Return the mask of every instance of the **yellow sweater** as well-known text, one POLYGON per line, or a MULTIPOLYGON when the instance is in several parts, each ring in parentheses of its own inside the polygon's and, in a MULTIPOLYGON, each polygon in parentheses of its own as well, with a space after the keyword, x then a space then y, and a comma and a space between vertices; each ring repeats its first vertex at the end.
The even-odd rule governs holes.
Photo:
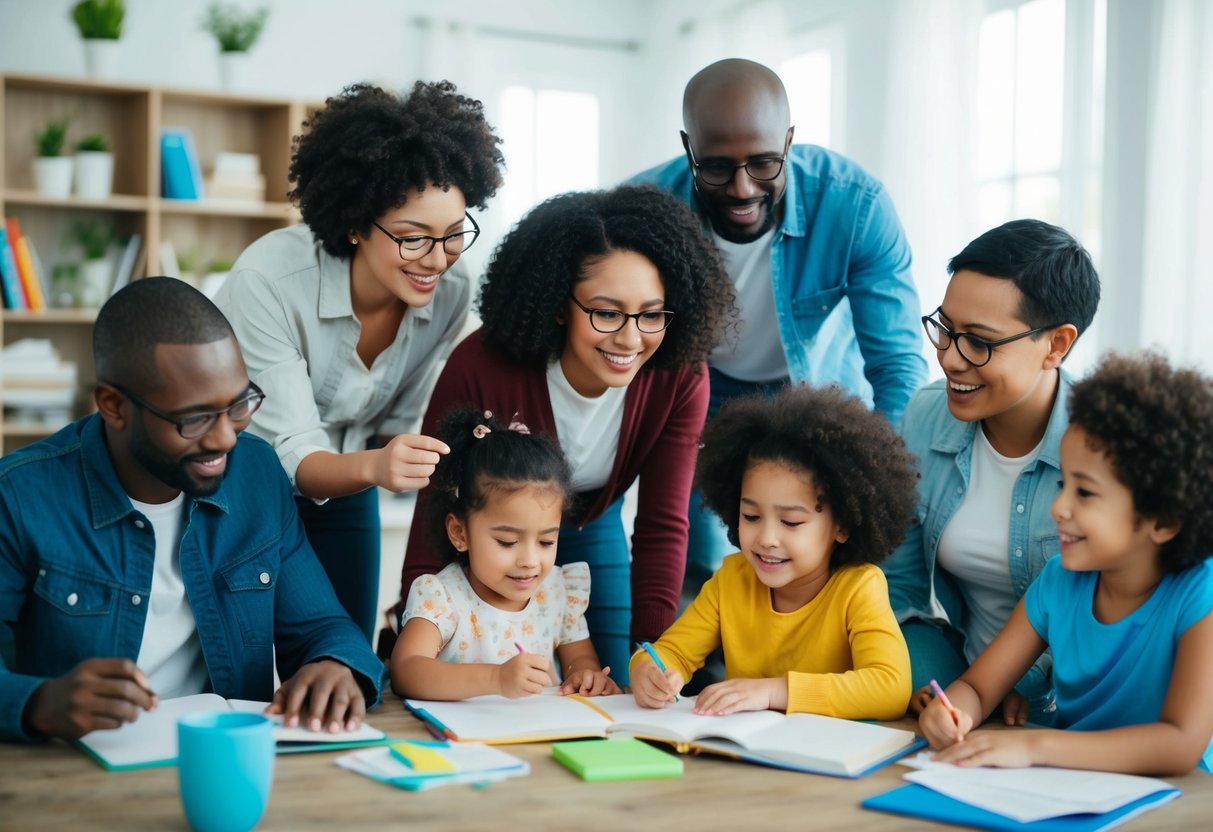
MULTIPOLYGON (((897 719, 905 714, 912 690, 909 651, 890 606, 886 580, 881 570, 873 564, 848 565, 835 572, 815 598, 797 611, 782 614, 772 609, 770 590, 761 583, 743 554, 727 556, 718 572, 704 585, 698 597, 654 645, 667 668, 679 671, 687 681, 716 647, 723 646, 727 678, 768 678, 788 676, 788 712, 809 712, 851 719, 897 719)), ((631 664, 641 660, 644 653, 637 653, 631 664)))

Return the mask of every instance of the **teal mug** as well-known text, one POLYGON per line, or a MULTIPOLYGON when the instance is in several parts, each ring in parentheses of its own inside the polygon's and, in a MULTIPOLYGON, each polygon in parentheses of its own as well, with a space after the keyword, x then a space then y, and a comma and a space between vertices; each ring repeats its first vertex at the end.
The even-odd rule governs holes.
POLYGON ((181 798, 187 821, 196 832, 246 832, 256 826, 267 805, 271 789, 275 757, 274 722, 260 714, 229 712, 186 714, 178 720, 178 767, 181 798))

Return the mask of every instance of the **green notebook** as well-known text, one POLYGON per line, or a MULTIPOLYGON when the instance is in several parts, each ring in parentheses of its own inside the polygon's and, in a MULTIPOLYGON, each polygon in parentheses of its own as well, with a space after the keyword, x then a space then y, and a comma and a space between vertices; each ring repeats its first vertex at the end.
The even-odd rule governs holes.
POLYGON ((659 750, 636 738, 624 738, 558 742, 553 744, 553 757, 586 781, 608 781, 671 778, 681 776, 684 770, 682 759, 659 750))

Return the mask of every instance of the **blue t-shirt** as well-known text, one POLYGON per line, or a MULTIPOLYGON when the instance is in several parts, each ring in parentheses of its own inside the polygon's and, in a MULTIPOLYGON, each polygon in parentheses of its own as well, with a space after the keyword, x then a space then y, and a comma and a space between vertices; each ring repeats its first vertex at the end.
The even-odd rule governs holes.
MULTIPOLYGON (((1051 648, 1057 707, 1056 727, 1080 730, 1100 730, 1157 722, 1168 690, 1180 637, 1213 609, 1213 562, 1207 561, 1178 573, 1166 575, 1147 602, 1121 620, 1111 624, 1100 623, 1093 614, 1094 593, 1099 573, 1064 570, 1059 557, 1050 560, 1025 594, 1025 607, 1030 623, 1051 648)), ((1202 756, 1200 769, 1213 772, 1213 742, 1202 756)))

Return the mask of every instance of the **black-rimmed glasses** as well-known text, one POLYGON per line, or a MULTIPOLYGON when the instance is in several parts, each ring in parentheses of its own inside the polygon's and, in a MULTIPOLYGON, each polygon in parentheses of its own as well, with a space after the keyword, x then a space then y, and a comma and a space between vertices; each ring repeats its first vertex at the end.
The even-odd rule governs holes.
POLYGON ((688 140, 686 145, 694 171, 703 183, 712 186, 723 186, 732 181, 738 168, 744 168, 748 176, 757 181, 771 181, 779 176, 785 163, 786 153, 781 156, 760 156, 751 158, 742 163, 735 163, 726 159, 713 158, 698 162, 688 140))
POLYGON ((585 307, 571 292, 569 297, 580 309, 588 315, 591 326, 594 330, 606 334, 617 332, 623 329, 629 319, 635 319, 638 330, 643 333, 652 334, 661 332, 669 326, 675 313, 665 310, 649 310, 636 313, 626 313, 615 309, 585 307))
POLYGON ((229 420, 235 424, 246 423, 259 408, 267 395, 254 383, 250 382, 246 394, 226 408, 214 411, 194 412, 182 415, 177 415, 163 411, 127 389, 111 382, 104 382, 139 407, 166 421, 174 424, 179 435, 185 439, 196 439, 208 433, 214 426, 221 415, 226 414, 229 420))
POLYGON ((372 221, 373 225, 397 244, 400 258, 407 261, 417 260, 426 256, 438 243, 442 244, 445 253, 451 257, 457 257, 470 248, 480 234, 479 226, 471 215, 465 212, 465 218, 472 223, 472 229, 437 237, 426 235, 409 235, 398 237, 385 229, 376 221, 372 221))
POLYGON ((935 317, 941 313, 943 308, 939 307, 930 315, 924 315, 921 319, 929 341, 939 350, 946 351, 954 342, 960 356, 974 367, 984 366, 992 359, 993 348, 1053 329, 1062 324, 1056 324, 1034 328, 1005 338, 992 341, 984 339, 966 332, 955 332, 947 327, 935 317))

